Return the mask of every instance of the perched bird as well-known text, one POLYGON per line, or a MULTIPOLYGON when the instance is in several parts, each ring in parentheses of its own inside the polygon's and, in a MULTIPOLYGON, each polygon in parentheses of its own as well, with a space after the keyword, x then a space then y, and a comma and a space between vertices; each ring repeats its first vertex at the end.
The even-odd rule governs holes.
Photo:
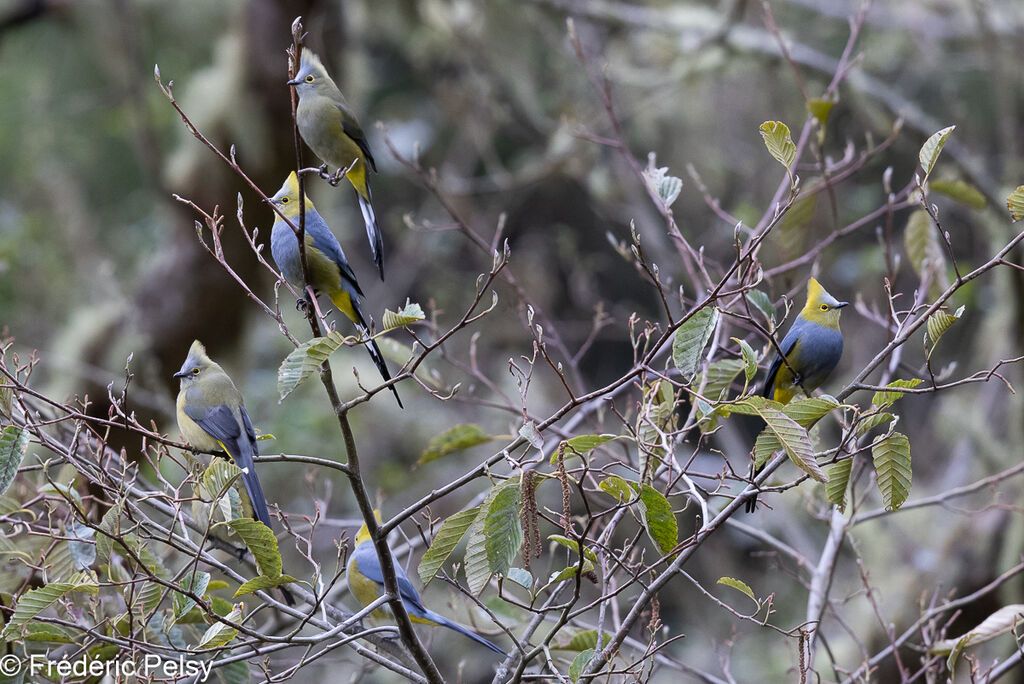
POLYGON ((356 118, 339 89, 327 72, 318 56, 308 49, 302 49, 299 70, 295 78, 286 83, 295 87, 299 99, 296 112, 296 122, 303 140, 324 162, 345 171, 345 175, 357 193, 373 258, 383 280, 383 239, 374 214, 370 189, 367 180, 367 165, 376 173, 376 167, 365 136, 356 118))
MULTIPOLYGON (((363 524, 356 536, 356 547, 349 559, 346 574, 350 591, 363 606, 367 606, 384 593, 384 579, 375 547, 371 540, 367 526, 363 524)), ((420 624, 444 626, 466 636, 496 653, 506 656, 506 652, 494 644, 464 627, 432 611, 424 606, 419 595, 400 564, 393 562, 400 595, 412 622, 420 624)), ((387 620, 389 613, 383 609, 376 609, 370 616, 372 620, 387 620)), ((375 515, 380 522, 379 511, 375 511, 375 515)))
MULTIPOLYGON (((197 339, 192 345, 182 367, 174 376, 181 379, 176 405, 177 423, 182 434, 192 446, 205 451, 223 451, 242 471, 242 479, 248 501, 243 496, 243 509, 269 528, 273 529, 263 490, 256 472, 254 458, 258 453, 255 431, 243 404, 242 396, 226 372, 206 354, 204 346, 197 339)), ((287 604, 292 605, 294 601, 289 592, 281 588, 287 604)))
MULTIPOLYGON (((316 293, 326 294, 335 307, 355 324, 360 333, 367 336, 366 348, 381 375, 387 382, 391 377, 378 345, 369 335, 368 326, 360 308, 360 298, 363 293, 338 241, 307 195, 305 201, 305 251, 311 279, 310 284, 316 293)), ((271 252, 276 265, 288 282, 301 291, 305 287, 298 242, 294 231, 285 220, 276 214, 271 234, 271 252)), ((278 192, 270 201, 280 209, 281 213, 295 224, 299 225, 299 187, 296 173, 292 172, 278 192)), ((391 388, 401 408, 402 404, 396 388, 391 388)))
MULTIPOLYGON (((799 393, 809 394, 821 385, 836 367, 841 357, 843 349, 843 339, 839 325, 841 309, 849 303, 838 301, 825 290, 813 276, 808 282, 806 303, 779 346, 786 361, 777 353, 768 369, 764 385, 763 396, 785 404, 789 402, 799 393)), ((756 508, 756 496, 746 501, 746 512, 751 512, 756 508)))

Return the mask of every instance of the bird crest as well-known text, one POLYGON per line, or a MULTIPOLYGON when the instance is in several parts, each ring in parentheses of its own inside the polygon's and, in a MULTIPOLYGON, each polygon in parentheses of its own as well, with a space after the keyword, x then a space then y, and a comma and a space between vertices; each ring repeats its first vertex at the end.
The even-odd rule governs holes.
POLYGON ((300 57, 300 70, 305 71, 309 69, 315 70, 321 73, 326 73, 321 60, 317 54, 311 50, 303 48, 300 57))

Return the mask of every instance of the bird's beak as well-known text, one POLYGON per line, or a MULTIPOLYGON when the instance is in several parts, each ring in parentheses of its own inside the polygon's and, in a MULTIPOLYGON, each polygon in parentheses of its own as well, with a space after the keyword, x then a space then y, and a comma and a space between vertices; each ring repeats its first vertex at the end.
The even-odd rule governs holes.
POLYGON ((290 80, 285 83, 290 86, 296 86, 300 84, 301 80, 297 78, 290 80))
POLYGON ((845 307, 849 305, 849 302, 839 302, 833 307, 839 309, 840 309, 845 307))
POLYGON ((180 371, 176 373, 174 373, 172 377, 177 378, 181 378, 185 377, 188 373, 185 371, 180 371))

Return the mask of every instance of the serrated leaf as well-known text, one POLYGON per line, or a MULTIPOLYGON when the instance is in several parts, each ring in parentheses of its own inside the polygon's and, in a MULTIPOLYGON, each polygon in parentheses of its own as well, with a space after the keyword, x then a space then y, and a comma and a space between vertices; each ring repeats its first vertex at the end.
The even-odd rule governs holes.
POLYGON ((942 336, 963 314, 965 307, 961 306, 954 314, 950 314, 943 311, 937 311, 928 318, 926 325, 925 346, 926 354, 926 358, 930 359, 939 340, 942 336))
MULTIPOLYGON (((63 626, 40 622, 31 621, 24 625, 22 635, 18 638, 22 641, 75 644, 77 639, 82 634, 63 626)), ((2 675, 0 675, 0 682, 6 683, 2 675)))
POLYGON ((417 461, 417 465, 424 465, 456 452, 464 450, 494 440, 492 436, 487 434, 478 426, 474 424, 460 424, 435 437, 431 438, 426 448, 417 461))
POLYGON ((674 176, 668 175, 668 167, 655 168, 650 166, 643 170, 643 176, 645 181, 650 188, 661 200, 666 207, 670 207, 674 203, 681 191, 683 184, 681 179, 674 176))
POLYGON ((836 103, 833 99, 825 98, 810 98, 806 103, 806 109, 821 125, 825 125, 832 109, 836 103))
POLYGON ((678 524, 670 503, 662 493, 649 485, 643 484, 640 490, 640 509, 642 521, 649 536, 664 556, 670 554, 678 543, 678 524))
POLYGON ((787 172, 792 176, 792 168, 796 158, 796 146, 792 139, 789 127, 784 123, 777 121, 765 121, 759 128, 766 147, 773 158, 786 168, 787 172))
POLYGON ((105 564, 109 562, 113 546, 113 538, 121 535, 121 522, 120 517, 123 511, 124 501, 120 499, 115 505, 108 509, 101 519, 98 526, 101 532, 96 539, 96 556, 100 562, 105 564))
MULTIPOLYGON (((555 584, 572 579, 579 575, 581 568, 577 562, 558 571, 553 572, 546 583, 545 588, 549 587, 555 584)), ((593 571, 595 567, 591 561, 584 559, 581 571, 585 574, 593 571)))
POLYGON ((938 192, 974 209, 981 210, 985 208, 987 203, 984 195, 975 187, 964 181, 959 179, 951 181, 936 179, 930 182, 929 186, 932 191, 938 192))
POLYGON ((744 582, 738 579, 726 576, 718 578, 717 583, 730 587, 739 591, 747 596, 756 603, 757 600, 751 588, 744 582))
POLYGON ((288 354, 278 369, 278 389, 281 401, 313 374, 319 371, 322 364, 329 358, 331 354, 343 345, 346 337, 340 333, 333 331, 326 336, 314 338, 302 344, 288 354))
MULTIPOLYGON (((607 434, 600 435, 582 435, 563 441, 564 446, 563 455, 564 460, 576 456, 582 457, 594 449, 618 437, 617 435, 607 434)), ((558 459, 558 449, 551 455, 550 464, 555 465, 558 459)))
POLYGON ((261 522, 250 518, 236 518, 226 523, 242 540, 252 555, 256 563, 259 574, 273 579, 282 576, 282 560, 278 547, 278 542, 272 530, 261 522))
POLYGON ((792 401, 785 405, 782 410, 787 415, 794 419, 801 427, 808 428, 830 412, 842 406, 836 399, 828 395, 821 395, 792 401))
POLYGON ((215 501, 229 491, 230 489, 243 475, 241 468, 224 458, 214 458, 202 474, 200 480, 199 494, 206 501, 215 501))
POLYGON ((282 574, 272 578, 264 575, 260 575, 240 585, 234 594, 233 599, 243 595, 253 593, 257 591, 271 589, 289 583, 299 581, 292 577, 286 574, 282 574))
POLYGON ((929 298, 934 299, 940 295, 946 283, 946 257, 937 230, 933 225, 931 217, 921 208, 910 214, 904 234, 905 248, 912 267, 922 281, 929 280, 929 298))
POLYGON ((829 480, 826 486, 826 498, 832 504, 838 507, 841 511, 845 510, 846 500, 846 492, 852 468, 853 459, 851 457, 837 462, 828 467, 827 471, 829 480))
POLYGON ((684 382, 688 383, 692 380, 700 366, 703 351, 711 337, 719 318, 719 311, 714 307, 709 305, 697 311, 683 324, 676 331, 673 338, 672 353, 674 363, 681 374, 684 382))
MULTIPOLYGON (((595 649, 597 645, 598 635, 597 630, 591 629, 586 630, 582 630, 573 635, 569 642, 561 646, 553 646, 556 650, 583 651, 589 649, 595 649)), ((602 642, 605 645, 609 644, 614 635, 604 631, 602 642)))
POLYGON ((872 446, 872 453, 880 492, 887 510, 898 510, 907 499, 911 486, 911 457, 909 439, 901 433, 894 433, 889 436, 876 439, 872 446))
POLYGON ((0 639, 10 640, 16 637, 17 628, 29 622, 69 593, 78 592, 96 595, 100 592, 96 578, 91 572, 82 572, 65 582, 56 582, 25 592, 17 601, 13 615, 8 618, 6 626, 0 635, 0 639))
POLYGON ((758 358, 752 347, 745 341, 741 339, 733 337, 731 339, 738 343, 741 349, 743 364, 743 368, 746 380, 749 383, 757 373, 758 365, 758 358))
POLYGON ((744 369, 744 362, 739 359, 722 359, 709 364, 706 371, 707 381, 704 383, 704 372, 694 385, 699 387, 703 382, 704 386, 703 395, 714 402, 722 399, 736 378, 744 369))
POLYGON ((471 524, 466 534, 467 540, 466 552, 464 559, 464 567, 468 588, 475 594, 479 594, 487 584, 491 577, 490 565, 487 557, 486 540, 484 532, 484 525, 486 517, 486 506, 489 502, 486 498, 477 516, 471 524))
MULTIPOLYGON (((897 390, 888 391, 879 391, 874 394, 872 400, 872 404, 881 409, 887 408, 903 397, 904 393, 897 390)), ((924 381, 916 378, 915 379, 905 380, 900 379, 888 383, 885 387, 896 388, 911 389, 916 387, 924 381)))
POLYGON ((968 646, 980 644, 1002 634, 1009 632, 1024 622, 1024 604, 1014 604, 1000 608, 975 627, 959 637, 942 640, 934 643, 930 648, 930 652, 936 654, 958 653, 968 646))
POLYGON ((925 180, 933 169, 934 165, 950 135, 955 128, 955 125, 943 129, 933 134, 924 144, 921 148, 919 154, 919 161, 925 175, 925 180))
POLYGON ((868 432, 881 424, 894 420, 895 416, 890 412, 880 411, 864 416, 862 420, 857 424, 856 433, 858 437, 868 432))
POLYGON ((454 514, 445 520, 438 529, 428 549, 421 559, 418 569, 418 573, 424 586, 430 582, 455 549, 479 514, 480 507, 478 506, 454 514))
MULTIPOLYGON (((201 597, 206 593, 210 582, 210 574, 202 571, 188 572, 182 579, 179 584, 184 590, 189 591, 201 597)), ((172 602, 173 614, 176 619, 180 619, 195 607, 196 601, 185 594, 174 592, 172 602)))
POLYGON ((579 653, 574 659, 570 666, 568 673, 569 679, 573 682, 578 681, 588 663, 594 657, 595 649, 588 649, 579 653))
MULTIPOLYGON (((234 639, 238 635, 238 630, 219 621, 217 621, 210 626, 203 635, 198 644, 197 647, 201 649, 213 649, 225 645, 234 639)), ((236 604, 228 615, 224 616, 227 621, 238 624, 242 617, 243 604, 236 604)))
POLYGON ((0 496, 7 491, 15 477, 27 450, 30 438, 30 434, 22 428, 14 425, 7 425, 0 436, 0 496))
POLYGON ((1007 198, 1006 205, 1013 222, 1017 221, 1024 217, 1024 184, 1016 188, 1007 198))
POLYGON ((623 478, 614 475, 602 480, 599 484, 599 488, 603 491, 619 501, 625 503, 632 499, 634 492, 623 478))
MULTIPOLYGON (((570 549, 579 555, 580 551, 578 543, 574 540, 564 535, 548 535, 548 540, 570 549)), ((596 553, 588 547, 583 547, 583 555, 594 563, 598 563, 598 559, 596 553)))
POLYGON ((518 476, 498 486, 488 507, 484 525, 484 532, 486 539, 486 549, 491 573, 505 574, 519 554, 524 538, 520 516, 521 490, 518 476))
MULTIPOLYGON (((815 459, 813 447, 806 430, 798 422, 783 411, 770 407, 763 408, 760 414, 766 423, 765 431, 770 434, 779 445, 786 453, 790 460, 814 479, 820 482, 827 482, 828 478, 818 465, 815 459)), ((762 441, 759 436, 758 442, 762 441)))
POLYGON ((506 579, 528 590, 532 587, 533 581, 533 577, 531 573, 523 568, 515 567, 510 567, 505 575, 506 579))
POLYGON ((397 312, 392 312, 386 308, 382 316, 382 332, 387 332, 394 329, 406 326, 425 319, 425 315, 422 309, 418 303, 411 303, 407 301, 406 305, 402 309, 397 312))
POLYGON ((759 311, 763 314, 766 320, 770 322, 775 322, 776 311, 771 299, 767 294, 760 290, 753 289, 746 291, 745 296, 748 301, 759 311))

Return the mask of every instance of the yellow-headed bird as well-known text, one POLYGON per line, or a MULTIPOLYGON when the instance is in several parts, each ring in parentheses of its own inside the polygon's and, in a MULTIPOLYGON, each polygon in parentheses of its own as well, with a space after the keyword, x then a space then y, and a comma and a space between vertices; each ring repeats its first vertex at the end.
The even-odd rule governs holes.
POLYGON ((296 122, 302 138, 318 157, 326 163, 347 171, 346 176, 356 191, 374 261, 383 280, 383 239, 375 217, 370 190, 367 180, 367 165, 376 173, 376 166, 365 136, 355 116, 338 87, 327 73, 319 57, 309 49, 302 49, 299 70, 295 78, 287 83, 295 87, 299 100, 296 113, 296 122))
MULTIPOLYGON (((348 561, 347 570, 347 579, 350 590, 355 597, 363 606, 367 606, 384 593, 384 580, 376 550, 371 540, 367 526, 364 524, 356 535, 356 547, 348 561)), ((505 657, 507 653, 494 644, 464 627, 432 611, 424 606, 418 593, 408 578, 402 566, 393 560, 400 596, 412 622, 420 624, 444 626, 461 634, 505 657)), ((372 620, 387 620, 389 612, 383 609, 376 609, 370 616, 372 620)), ((374 511, 379 521, 379 511, 374 511)))
MULTIPOLYGON (((246 495, 243 499, 243 509, 272 530, 273 526, 255 466, 254 458, 258 453, 254 428, 243 404, 242 396, 226 372, 206 354, 204 346, 197 339, 192 345, 182 367, 174 376, 181 380, 176 405, 177 422, 181 433, 192 446, 203 451, 223 451, 242 471, 242 479, 246 495)), ((282 587, 281 591, 290 606, 294 602, 290 593, 282 587)))
MULTIPOLYGON (((305 251, 311 279, 310 284, 316 293, 326 294, 336 308, 355 324, 360 333, 367 336, 366 348, 384 380, 389 381, 391 377, 378 345, 369 335, 369 329, 360 307, 361 289, 338 241, 307 195, 305 199, 305 251)), ((305 286, 296 234, 284 219, 275 213, 275 221, 271 234, 271 252, 276 265, 287 281, 301 291, 305 286)), ((297 175, 292 171, 281 188, 270 201, 278 207, 282 214, 297 225, 299 224, 299 189, 297 175)), ((402 404, 396 388, 390 387, 401 408, 402 404)))
MULTIPOLYGON (((808 394, 820 386, 836 367, 841 357, 843 349, 843 339, 839 324, 841 311, 849 303, 836 300, 813 277, 808 280, 806 303, 779 346, 785 357, 785 363, 778 352, 769 367, 764 385, 763 396, 785 404, 789 402, 800 392, 808 394)), ((751 512, 756 508, 756 496, 746 501, 746 512, 751 512)))

